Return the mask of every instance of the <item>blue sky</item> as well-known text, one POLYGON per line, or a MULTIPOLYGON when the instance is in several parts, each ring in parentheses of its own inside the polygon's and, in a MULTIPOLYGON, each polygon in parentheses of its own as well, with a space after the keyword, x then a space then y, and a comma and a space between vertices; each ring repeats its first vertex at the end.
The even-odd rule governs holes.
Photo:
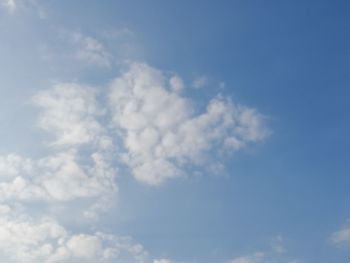
POLYGON ((349 163, 348 156, 350 124, 348 116, 350 51, 349 22, 350 4, 346 1, 219 1, 98 1, 88 0, 80 1, 0 0, 0 91, 1 148, 0 152, 0 262, 19 263, 36 262, 205 263, 347 263, 350 257, 349 163))

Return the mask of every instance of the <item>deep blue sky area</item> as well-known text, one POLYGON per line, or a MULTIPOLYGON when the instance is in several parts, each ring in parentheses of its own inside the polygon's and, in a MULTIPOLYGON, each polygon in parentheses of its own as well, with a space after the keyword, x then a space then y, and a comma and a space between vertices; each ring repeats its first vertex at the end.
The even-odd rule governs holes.
MULTIPOLYGON (((119 178, 117 204, 95 223, 94 227, 133 237, 157 258, 167 258, 175 260, 154 263, 198 262, 205 263, 348 263, 350 258, 350 234, 341 241, 333 241, 334 232, 349 230, 350 208, 349 150, 350 146, 350 1, 331 0, 260 1, 246 0, 199 1, 129 0, 79 1, 62 0, 58 1, 34 1, 38 4, 13 11, 0 10, 0 67, 5 74, 0 79, 2 95, 0 121, 7 127, 0 132, 3 140, 0 153, 22 151, 35 157, 48 153, 44 146, 36 147, 38 140, 48 141, 48 136, 31 124, 37 112, 26 99, 39 90, 59 81, 71 81, 100 86, 102 92, 125 68, 124 61, 141 62, 168 73, 176 73, 182 78, 186 86, 182 94, 193 103, 196 112, 200 112, 212 97, 218 94, 239 104, 254 108, 262 115, 271 134, 260 142, 248 145, 244 149, 216 156, 226 167, 219 175, 186 165, 184 176, 166 182, 159 187, 144 185, 131 176, 123 175, 119 178), (75 42, 65 41, 71 31, 97 39, 111 55, 111 64, 106 68, 89 66, 71 59, 75 42), (202 76, 205 80, 204 87, 194 89, 192 83, 202 76), (34 9, 41 7, 45 12, 45 18, 36 16, 34 9), (258 259, 254 253, 264 252, 264 258, 258 259), (275 243, 283 247, 283 251, 276 248, 275 243), (40 58, 43 51, 47 57, 40 58)), ((124 165, 119 169, 128 173, 124 165)))

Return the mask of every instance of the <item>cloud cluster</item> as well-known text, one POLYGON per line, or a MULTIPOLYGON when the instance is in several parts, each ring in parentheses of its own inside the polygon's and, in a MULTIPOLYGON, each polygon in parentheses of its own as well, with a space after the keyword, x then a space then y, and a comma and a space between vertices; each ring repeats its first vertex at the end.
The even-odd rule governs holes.
POLYGON ((34 219, 27 216, 22 216, 14 215, 9 206, 5 213, 1 213, 0 224, 0 242, 1 254, 9 260, 16 262, 24 262, 29 263, 42 262, 46 263, 61 262, 116 262, 131 262, 129 263, 151 262, 147 251, 139 244, 135 242, 129 237, 119 237, 99 232, 88 234, 80 233, 76 234, 72 234, 61 225, 51 218, 45 217, 34 219))
POLYGON ((32 100, 36 105, 42 109, 39 119, 39 126, 50 133, 54 137, 48 144, 51 153, 42 158, 35 160, 14 154, 0 157, 0 196, 2 201, 25 201, 66 202, 78 199, 90 199, 95 203, 91 206, 97 209, 95 199, 100 206, 105 206, 100 202, 113 195, 117 189, 116 180, 116 168, 112 167, 111 158, 109 148, 112 144, 111 139, 98 119, 103 115, 103 110, 99 108, 96 97, 96 91, 90 87, 74 84, 57 84, 51 89, 39 92, 32 100))
MULTIPOLYGON (((116 190, 116 186, 114 182, 114 178, 115 174, 113 169, 109 165, 105 163, 102 157, 98 153, 92 154, 91 159, 92 165, 84 167, 77 162, 77 156, 71 151, 67 151, 56 155, 41 159, 36 162, 24 159, 24 162, 17 167, 15 165, 6 167, 10 173, 5 173, 8 180, 0 182, 0 194, 1 200, 27 200, 68 201, 77 198, 98 197, 116 190), (26 162, 30 162, 30 167, 26 162), (24 166, 24 172, 21 172, 24 166)), ((17 159, 23 159, 22 157, 16 156, 17 159)), ((0 158, 14 158, 12 156, 0 158)))
MULTIPOLYGON (((40 110, 38 126, 50 135, 46 142, 48 154, 38 159, 27 158, 17 154, 0 155, 0 252, 14 262, 104 262, 151 263, 168 263, 173 261, 166 259, 152 260, 142 246, 126 238, 95 232, 91 234, 72 232, 55 220, 46 208, 60 204, 68 210, 88 218, 95 218, 112 204, 118 189, 117 183, 119 166, 123 165, 129 168, 132 175, 139 181, 152 185, 159 185, 169 179, 186 174, 189 166, 203 166, 215 159, 215 154, 240 150, 250 143, 263 140, 269 133, 264 124, 264 117, 255 110, 235 103, 229 99, 219 95, 212 99, 204 110, 197 109, 194 102, 183 95, 185 85, 179 76, 162 72, 145 64, 133 63, 128 70, 111 82, 107 90, 74 83, 56 83, 52 88, 38 92, 31 100, 40 110), (32 212, 27 204, 46 204, 40 206, 42 211, 32 212), (15 207, 22 207, 19 213, 15 207), (103 105, 103 100, 109 103, 103 105)), ((77 35, 75 40, 87 46, 90 51, 99 53, 99 45, 90 39, 77 35)))
POLYGON ((196 164, 203 164, 209 152, 212 157, 216 153, 224 150, 234 151, 245 147, 248 143, 260 141, 268 135, 268 131, 264 125, 264 117, 255 110, 235 103, 228 98, 218 95, 209 102, 204 112, 196 113, 194 103, 181 95, 181 91, 176 84, 183 81, 174 81, 174 76, 170 76, 145 64, 133 64, 128 72, 113 81, 109 100, 113 118, 112 123, 121 135, 126 151, 123 158, 132 170, 134 176, 141 181, 153 185, 158 185, 167 179, 179 176, 184 173, 186 166, 196 164))

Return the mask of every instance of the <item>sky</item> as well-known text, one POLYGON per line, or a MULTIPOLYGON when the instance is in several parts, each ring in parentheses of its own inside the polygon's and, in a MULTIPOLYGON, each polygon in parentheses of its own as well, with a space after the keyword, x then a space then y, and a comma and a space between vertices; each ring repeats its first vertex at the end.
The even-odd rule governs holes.
POLYGON ((348 263, 350 258, 350 196, 349 159, 347 151, 350 146, 349 98, 350 74, 350 2, 338 0, 255 1, 251 0, 194 1, 78 0, 0 0, 0 261, 7 263, 98 263, 348 263))

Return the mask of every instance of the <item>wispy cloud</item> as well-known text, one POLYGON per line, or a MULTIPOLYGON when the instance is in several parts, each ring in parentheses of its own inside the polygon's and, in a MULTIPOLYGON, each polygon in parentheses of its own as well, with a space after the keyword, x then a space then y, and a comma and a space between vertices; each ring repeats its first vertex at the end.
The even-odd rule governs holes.
POLYGON ((15 0, 1 0, 1 5, 7 9, 8 11, 13 12, 17 9, 17 1, 15 0))
POLYGON ((301 263, 300 259, 291 258, 287 253, 287 249, 284 243, 284 238, 280 235, 273 237, 272 243, 271 241, 269 249, 252 253, 247 255, 237 257, 227 262, 228 263, 269 263, 273 262, 286 263, 301 263))
POLYGON ((206 76, 200 76, 196 78, 193 82, 192 86, 197 89, 200 89, 208 85, 208 77, 206 76))
POLYGON ((95 38, 85 35, 80 32, 76 31, 69 31, 64 34, 65 38, 73 45, 74 49, 74 55, 73 53, 75 59, 80 60, 87 63, 101 67, 110 67, 112 62, 111 59, 112 57, 101 42, 95 38))
POLYGON ((350 227, 345 227, 333 233, 332 234, 330 238, 331 242, 336 245, 340 246, 345 245, 350 245, 350 227))
POLYGON ((273 250, 277 253, 281 253, 280 254, 288 252, 287 251, 287 250, 285 246, 283 237, 281 235, 277 235, 279 236, 274 237, 272 241, 271 242, 271 246, 273 250))
POLYGON ((14 14, 20 12, 18 11, 30 10, 30 11, 34 10, 34 12, 39 18, 43 19, 47 18, 47 13, 46 11, 40 3, 36 0, 0 0, 0 5, 6 9, 9 13, 14 14))

